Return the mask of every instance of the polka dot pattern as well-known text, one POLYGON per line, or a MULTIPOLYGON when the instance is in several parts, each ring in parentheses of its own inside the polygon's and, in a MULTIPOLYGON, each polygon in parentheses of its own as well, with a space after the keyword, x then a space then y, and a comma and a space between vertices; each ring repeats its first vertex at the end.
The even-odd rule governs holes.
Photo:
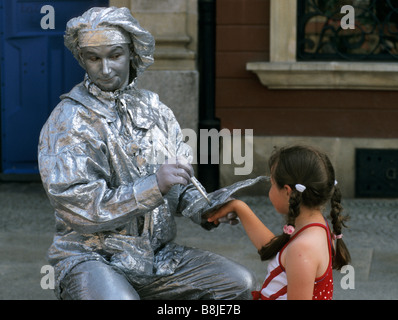
POLYGON ((327 273, 321 280, 316 281, 314 287, 313 300, 332 300, 333 296, 333 276, 332 269, 330 266, 327 273))

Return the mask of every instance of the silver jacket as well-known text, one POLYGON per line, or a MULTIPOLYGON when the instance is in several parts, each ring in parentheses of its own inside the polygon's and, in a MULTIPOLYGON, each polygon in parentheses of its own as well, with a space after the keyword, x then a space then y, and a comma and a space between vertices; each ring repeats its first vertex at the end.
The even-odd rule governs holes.
POLYGON ((53 242, 48 252, 48 260, 55 268, 57 286, 72 267, 81 262, 96 259, 115 266, 132 276, 151 276, 171 274, 182 257, 183 247, 172 242, 176 235, 175 215, 180 215, 189 204, 200 195, 192 184, 185 187, 176 184, 164 198, 158 188, 155 173, 164 160, 172 156, 183 156, 189 160, 192 156, 192 149, 184 143, 180 127, 171 110, 161 102, 155 93, 137 88, 134 82, 124 89, 113 92, 103 92, 86 76, 85 80, 73 88, 70 93, 61 96, 61 101, 53 111, 41 131, 38 158, 43 185, 55 210, 56 232, 53 242))

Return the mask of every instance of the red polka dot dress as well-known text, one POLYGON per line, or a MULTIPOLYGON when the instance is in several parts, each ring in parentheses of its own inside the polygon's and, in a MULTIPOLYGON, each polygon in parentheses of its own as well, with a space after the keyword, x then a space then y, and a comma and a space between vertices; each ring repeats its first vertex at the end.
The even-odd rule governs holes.
POLYGON ((325 273, 321 276, 315 279, 313 295, 312 300, 332 300, 333 296, 333 282, 332 259, 333 251, 331 235, 328 227, 322 224, 314 223, 305 226, 296 233, 291 238, 274 258, 269 262, 267 275, 261 290, 252 292, 253 298, 255 300, 280 300, 287 299, 287 278, 285 270, 280 260, 283 251, 292 240, 301 232, 309 227, 318 226, 324 228, 327 233, 329 253, 329 263, 325 273))

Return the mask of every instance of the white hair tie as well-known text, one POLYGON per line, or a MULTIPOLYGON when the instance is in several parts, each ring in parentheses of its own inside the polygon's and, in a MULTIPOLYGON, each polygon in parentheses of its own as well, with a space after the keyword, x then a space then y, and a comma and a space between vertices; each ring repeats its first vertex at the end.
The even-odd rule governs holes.
POLYGON ((296 184, 295 186, 296 190, 302 193, 303 192, 307 189, 306 188, 305 186, 300 184, 296 184))

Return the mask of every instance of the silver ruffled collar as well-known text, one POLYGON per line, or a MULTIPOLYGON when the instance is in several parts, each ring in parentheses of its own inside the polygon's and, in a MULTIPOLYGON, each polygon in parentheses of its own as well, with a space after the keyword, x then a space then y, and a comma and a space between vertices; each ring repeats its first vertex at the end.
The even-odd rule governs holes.
POLYGON ((90 78, 86 72, 84 80, 84 85, 90 94, 102 100, 110 101, 114 101, 118 99, 125 93, 126 93, 134 88, 136 84, 136 78, 128 85, 122 89, 120 89, 113 91, 104 91, 99 88, 90 78))

